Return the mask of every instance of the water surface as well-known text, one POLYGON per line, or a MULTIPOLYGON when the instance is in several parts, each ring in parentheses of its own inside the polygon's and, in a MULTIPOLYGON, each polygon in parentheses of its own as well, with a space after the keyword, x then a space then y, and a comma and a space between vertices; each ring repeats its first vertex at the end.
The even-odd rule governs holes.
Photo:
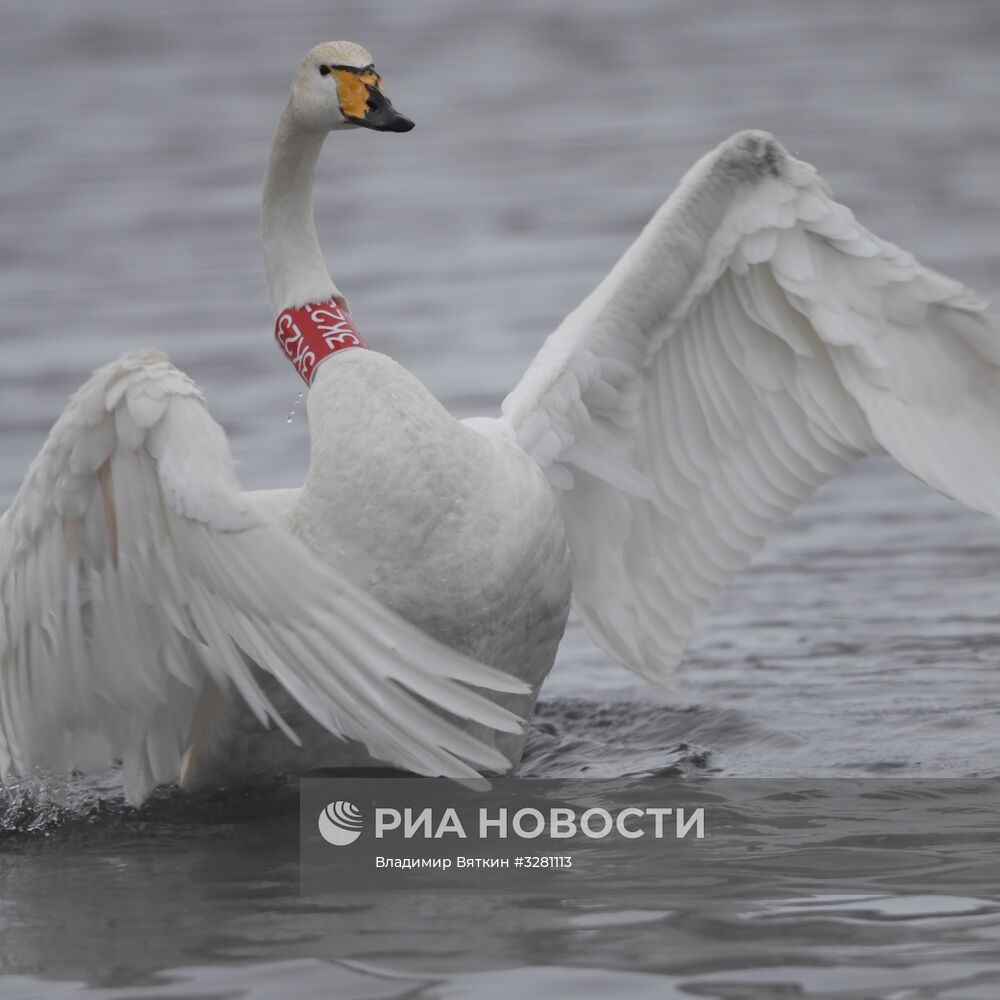
MULTIPOLYGON (((317 40, 352 37, 373 50, 391 97, 418 125, 408 136, 350 133, 332 137, 319 171, 318 220, 333 272, 370 344, 404 362, 459 416, 493 411, 557 321, 595 285, 693 160, 737 128, 765 127, 819 170, 871 228, 990 295, 1000 290, 1000 8, 990 0, 724 4, 715 0, 524 0, 478 5, 457 0, 178 4, 7 0, 1 18, 0 306, 0 509, 9 502, 63 402, 89 370, 131 347, 159 346, 203 385, 252 489, 300 483, 308 460, 305 419, 286 420, 299 386, 273 345, 257 238, 256 203, 269 139, 297 60, 317 40)), ((66 808, 9 802, 0 858, 0 997, 15 997, 533 997, 767 997, 996 999, 1000 986, 995 774, 1000 745, 997 604, 1000 528, 941 499, 885 462, 865 462, 819 492, 728 591, 697 634, 672 691, 654 690, 608 662, 573 622, 543 696, 525 774, 633 782, 666 770, 682 781, 783 777, 809 787, 840 776, 908 782, 953 779, 961 829, 914 837, 897 828, 856 841, 852 877, 822 877, 808 831, 781 835, 790 866, 784 877, 751 865, 716 884, 590 898, 302 897, 298 891, 296 810, 288 788, 186 801, 167 796, 137 816, 90 789, 66 808)), ((774 834, 751 805, 730 802, 749 852, 775 850, 774 834)))

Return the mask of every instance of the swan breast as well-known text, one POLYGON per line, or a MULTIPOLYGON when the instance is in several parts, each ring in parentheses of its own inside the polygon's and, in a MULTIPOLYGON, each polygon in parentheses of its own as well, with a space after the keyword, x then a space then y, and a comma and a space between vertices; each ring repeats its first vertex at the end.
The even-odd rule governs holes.
POLYGON ((515 444, 464 426, 445 410, 418 380, 390 358, 371 351, 350 351, 319 369, 308 402, 313 457, 306 484, 289 518, 289 527, 320 555, 404 617, 447 644, 492 665, 512 668, 523 677, 528 661, 548 659, 541 674, 547 670, 564 627, 570 596, 570 568, 561 515, 555 494, 538 465, 515 444))

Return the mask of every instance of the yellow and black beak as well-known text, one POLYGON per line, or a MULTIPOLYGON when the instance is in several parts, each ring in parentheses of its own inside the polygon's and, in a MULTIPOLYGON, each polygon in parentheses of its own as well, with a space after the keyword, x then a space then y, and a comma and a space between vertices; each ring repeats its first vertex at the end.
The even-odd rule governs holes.
POLYGON ((399 132, 408 132, 414 127, 414 123, 396 110, 381 90, 381 79, 371 66, 361 69, 351 67, 331 66, 330 71, 336 74, 341 111, 346 119, 354 124, 378 131, 399 132))

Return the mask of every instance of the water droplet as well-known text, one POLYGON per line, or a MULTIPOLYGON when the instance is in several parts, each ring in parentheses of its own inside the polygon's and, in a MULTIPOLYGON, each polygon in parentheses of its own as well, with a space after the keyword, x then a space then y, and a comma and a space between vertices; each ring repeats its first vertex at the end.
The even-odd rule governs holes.
POLYGON ((291 424, 299 405, 304 396, 304 391, 300 391, 286 419, 286 423, 291 424))

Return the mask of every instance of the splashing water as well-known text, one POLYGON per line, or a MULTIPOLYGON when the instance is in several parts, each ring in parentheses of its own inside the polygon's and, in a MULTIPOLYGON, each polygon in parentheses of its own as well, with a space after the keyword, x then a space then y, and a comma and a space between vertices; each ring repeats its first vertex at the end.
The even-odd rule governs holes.
POLYGON ((40 833, 46 835, 67 824, 85 822, 95 823, 125 811, 133 811, 126 804, 121 789, 121 777, 119 768, 111 768, 105 773, 84 777, 77 775, 70 777, 47 776, 10 782, 0 795, 0 842, 15 835, 40 833))
POLYGON ((291 424, 298 408, 304 396, 304 392, 300 391, 298 394, 286 419, 286 423, 291 424))

